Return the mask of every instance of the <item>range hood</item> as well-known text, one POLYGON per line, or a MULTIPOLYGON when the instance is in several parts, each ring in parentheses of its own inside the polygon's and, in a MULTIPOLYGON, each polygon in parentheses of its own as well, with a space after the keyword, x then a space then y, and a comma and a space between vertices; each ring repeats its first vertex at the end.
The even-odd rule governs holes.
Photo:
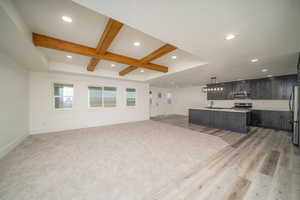
POLYGON ((243 90, 245 91, 241 91, 233 93, 233 98, 236 99, 245 99, 249 98, 250 95, 247 91, 243 90))

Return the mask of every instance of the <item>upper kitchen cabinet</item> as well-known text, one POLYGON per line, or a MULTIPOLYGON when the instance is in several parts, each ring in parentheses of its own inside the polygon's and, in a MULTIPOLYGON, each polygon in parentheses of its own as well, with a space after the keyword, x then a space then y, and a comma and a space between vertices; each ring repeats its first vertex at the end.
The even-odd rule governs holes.
POLYGON ((233 99, 233 84, 229 82, 230 83, 225 83, 221 86, 224 88, 222 92, 223 92, 222 95, 222 97, 225 99, 229 99, 227 100, 233 99))
POLYGON ((297 79, 297 75, 286 75, 286 76, 258 79, 239 81, 230 82, 214 84, 208 84, 207 97, 208 100, 220 100, 241 99, 262 99, 269 100, 267 99, 281 100, 287 99, 291 96, 293 86, 296 84, 297 79))
POLYGON ((250 87, 251 93, 250 98, 253 99, 272 99, 272 80, 269 78, 265 78, 263 79, 259 79, 251 80, 250 83, 250 87))
POLYGON ((242 80, 244 81, 238 81, 232 82, 232 98, 235 99, 245 99, 249 98, 250 92, 251 92, 250 89, 250 81, 246 80, 242 80))
POLYGON ((289 99, 290 96, 292 92, 293 86, 296 84, 297 80, 297 76, 295 75, 289 75, 287 76, 275 77, 271 79, 272 81, 272 99, 289 99))
POLYGON ((293 87, 296 83, 297 79, 297 75, 289 75, 285 76, 276 77, 268 78, 251 80, 250 82, 251 90, 251 99, 269 99, 280 100, 289 99, 290 96, 292 92, 293 87))

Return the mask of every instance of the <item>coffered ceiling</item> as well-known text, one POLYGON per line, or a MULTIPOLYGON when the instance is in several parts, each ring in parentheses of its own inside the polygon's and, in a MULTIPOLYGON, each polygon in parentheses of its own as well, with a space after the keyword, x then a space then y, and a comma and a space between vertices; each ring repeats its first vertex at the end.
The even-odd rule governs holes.
MULTIPOLYGON (((102 34, 108 21, 109 17, 103 15, 85 7, 79 5, 69 0, 13 0, 14 4, 31 32, 37 33, 79 44, 91 47, 96 48, 102 34), (72 23, 68 23, 62 20, 62 16, 67 16, 72 19, 72 23)), ((129 66, 129 65, 111 61, 101 60, 93 72, 88 72, 86 69, 91 58, 68 52, 41 47, 37 47, 42 54, 45 55, 49 62, 50 68, 56 71, 77 72, 102 76, 109 76, 115 78, 121 78, 143 81, 163 75, 164 73, 146 69, 139 68, 122 77, 120 77, 118 73, 129 66), (60 68, 59 62, 62 64, 60 68)), ((164 42, 126 25, 124 25, 114 39, 107 51, 137 59, 142 58, 166 44, 166 42, 164 42), (134 42, 139 42, 141 46, 135 46, 134 42)), ((198 57, 179 49, 177 49, 150 62, 152 63, 169 67, 169 73, 181 70, 183 66, 193 67, 204 64, 202 60, 198 57), (171 58, 176 54, 176 59, 171 58)))
POLYGON ((300 50, 300 0, 233 0, 229 1, 211 0, 189 0, 185 1, 177 0, 157 0, 151 1, 141 0, 137 1, 133 0, 115 1, 91 0, 10 0, 16 9, 10 6, 3 6, 0 1, 1 29, 0 48, 34 70, 49 70, 125 79, 139 81, 146 81, 153 85, 161 87, 184 87, 194 85, 201 85, 209 82, 210 77, 217 76, 218 81, 230 81, 240 79, 255 78, 295 73, 298 54, 300 50), (139 68, 122 77, 118 73, 130 65, 102 59, 92 72, 87 71, 87 66, 91 58, 69 52, 34 46, 31 40, 31 33, 34 32, 90 47, 95 49, 110 17, 124 24, 110 45, 107 51, 133 58, 139 60, 168 43, 178 48, 150 62, 151 63, 168 67, 168 73, 139 68), (72 23, 67 23, 62 20, 62 16, 68 16, 72 19, 72 23), (229 41, 224 38, 230 33, 236 37, 229 41), (251 62, 253 58, 258 58, 258 62, 251 62), (134 42, 139 42, 140 46, 135 46, 134 42), (176 55, 176 59, 171 58, 176 55))
POLYGON ((268 75, 276 75, 296 73, 297 54, 300 50, 300 0, 226 0, 188 0, 184 1, 178 0, 155 0, 151 1, 143 0, 126 0, 122 1, 112 0, 108 1, 102 0, 75 0, 73 1, 105 15, 120 20, 128 25, 161 40, 174 45, 181 49, 199 57, 206 64, 195 68, 191 68, 175 74, 163 75, 159 78, 148 81, 152 84, 156 84, 162 86, 170 83, 169 79, 175 79, 178 85, 187 86, 193 84, 200 84, 209 82, 210 76, 216 76, 220 80, 228 81, 238 79, 245 79, 251 77, 264 77, 268 75), (229 34, 234 34, 235 38, 231 40, 224 39, 229 34), (268 73, 262 73, 262 68, 268 68, 268 73), (255 58, 259 59, 255 64, 250 61, 255 58))

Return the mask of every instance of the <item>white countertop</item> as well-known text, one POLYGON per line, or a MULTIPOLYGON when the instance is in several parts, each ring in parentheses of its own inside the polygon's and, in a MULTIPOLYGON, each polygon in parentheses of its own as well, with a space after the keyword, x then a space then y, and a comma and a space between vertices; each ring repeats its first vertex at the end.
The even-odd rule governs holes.
POLYGON ((218 109, 220 108, 216 108, 200 107, 192 107, 189 109, 197 109, 202 110, 217 111, 229 112, 233 112, 246 113, 251 111, 247 109, 238 109, 226 108, 218 109))

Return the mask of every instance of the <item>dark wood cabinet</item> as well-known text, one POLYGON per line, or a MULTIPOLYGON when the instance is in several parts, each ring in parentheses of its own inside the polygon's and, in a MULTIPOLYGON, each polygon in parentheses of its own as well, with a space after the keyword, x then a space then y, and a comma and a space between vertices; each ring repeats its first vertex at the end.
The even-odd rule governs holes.
POLYGON ((292 92, 293 88, 293 87, 297 82, 297 77, 296 75, 294 76, 286 76, 284 77, 280 80, 281 84, 280 91, 277 93, 279 94, 277 98, 282 99, 288 99, 290 96, 292 92))
POLYGON ((272 99, 289 99, 290 96, 292 92, 293 86, 296 84, 297 80, 297 76, 295 75, 289 75, 291 76, 275 77, 271 79, 272 83, 272 99))
POLYGON ((216 128, 234 131, 236 132, 247 133, 249 129, 248 130, 248 125, 247 118, 248 116, 246 112, 239 112, 217 111, 211 110, 193 109, 189 109, 189 122, 192 123, 211 127, 216 128))
POLYGON ((210 111, 206 110, 201 110, 201 113, 200 112, 199 110, 193 109, 189 109, 189 122, 192 123, 199 124, 207 126, 211 126, 212 117, 212 113, 210 111), (199 114, 200 114, 202 114, 200 115, 204 117, 200 117, 199 118, 199 114))
POLYGON ((233 89, 233 84, 231 83, 223 83, 225 84, 221 84, 220 87, 224 89, 221 91, 222 95, 222 97, 221 95, 222 99, 226 99, 228 100, 233 99, 232 91, 233 89))
POLYGON ((272 99, 272 83, 271 79, 267 78, 268 79, 263 79, 251 80, 250 83, 251 93, 250 98, 253 99, 272 99))
POLYGON ((224 83, 212 84, 208 84, 207 86, 209 90, 207 92, 207 100, 226 100, 235 99, 236 97, 234 94, 244 91, 248 94, 247 98, 252 99, 259 99, 263 100, 274 99, 289 99, 290 95, 291 95, 293 86, 296 84, 297 79, 297 75, 285 75, 287 76, 282 76, 270 78, 257 79, 241 81, 228 82, 224 83), (217 88, 224 88, 221 90, 217 88))
POLYGON ((276 77, 275 76, 272 80, 272 99, 284 99, 284 97, 283 93, 285 92, 284 89, 285 88, 283 83, 282 78, 276 77))
POLYGON ((256 126, 268 128, 272 128, 282 130, 292 131, 292 124, 290 123, 292 119, 292 113, 288 111, 280 111, 260 110, 252 110, 251 113, 251 124, 252 126, 256 126))
POLYGON ((232 92, 233 94, 232 98, 240 98, 242 97, 238 97, 240 96, 235 94, 237 94, 246 93, 247 95, 250 94, 250 81, 246 80, 242 80, 244 81, 238 81, 232 82, 232 92))
POLYGON ((248 125, 281 130, 292 131, 292 124, 290 123, 292 120, 292 113, 288 111, 282 111, 260 110, 253 110, 250 112, 246 113, 219 111, 208 110, 194 109, 189 109, 189 122, 191 123, 217 128, 239 132, 243 132, 244 133, 248 131, 248 125))

